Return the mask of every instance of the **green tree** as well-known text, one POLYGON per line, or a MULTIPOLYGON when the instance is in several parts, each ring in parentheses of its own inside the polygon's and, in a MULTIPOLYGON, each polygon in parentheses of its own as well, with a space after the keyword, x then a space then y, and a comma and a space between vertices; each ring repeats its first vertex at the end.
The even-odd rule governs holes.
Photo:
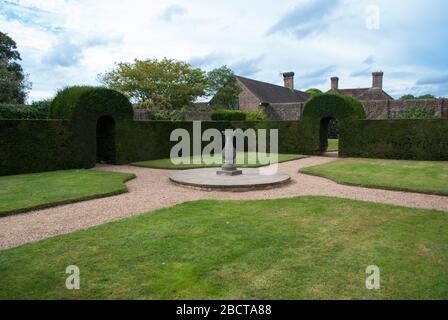
POLYGON ((166 97, 162 95, 155 95, 149 100, 147 100, 134 106, 134 108, 139 109, 146 109, 151 111, 168 110, 172 110, 172 107, 170 103, 166 97))
POLYGON ((208 95, 213 97, 210 104, 213 108, 222 108, 229 109, 234 107, 238 105, 238 97, 242 90, 240 86, 238 85, 236 76, 231 69, 226 66, 222 66, 207 73, 208 83, 209 81, 208 95))
POLYGON ((160 101, 164 101, 163 105, 168 105, 173 109, 180 109, 192 105, 196 98, 206 94, 208 87, 208 83, 206 75, 201 69, 195 68, 184 62, 165 58, 162 60, 153 59, 145 60, 135 60, 134 63, 118 63, 113 70, 100 76, 100 81, 110 88, 121 92, 133 101, 139 103, 148 101, 155 105, 160 101))
POLYGON ((407 95, 403 95, 400 99, 401 100, 413 100, 417 98, 413 95, 411 94, 405 94, 407 95))
POLYGON ((425 95, 419 96, 418 99, 435 99, 437 98, 433 95, 431 94, 427 94, 425 95))
POLYGON ((32 87, 28 81, 27 76, 18 62, 22 60, 17 49, 17 45, 7 34, 0 32, 0 103, 19 104, 24 104, 26 99, 28 90, 32 87))
POLYGON ((324 93, 320 90, 316 88, 311 88, 307 90, 306 89, 306 93, 307 93, 312 97, 316 96, 317 95, 322 94, 324 93))
POLYGON ((414 95, 410 94, 406 94, 399 99, 402 100, 411 100, 418 99, 422 100, 423 99, 436 99, 436 97, 435 96, 431 94, 427 94, 416 97, 414 95))

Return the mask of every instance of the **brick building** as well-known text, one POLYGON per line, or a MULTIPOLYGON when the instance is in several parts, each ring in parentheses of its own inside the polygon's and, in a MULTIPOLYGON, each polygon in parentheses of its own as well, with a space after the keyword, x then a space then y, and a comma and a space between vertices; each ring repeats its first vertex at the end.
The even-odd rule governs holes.
MULTIPOLYGON (((304 92, 294 89, 294 72, 283 73, 284 86, 280 86, 247 78, 243 77, 237 76, 237 81, 242 90, 239 96, 237 109, 244 110, 261 110, 273 120, 301 120, 304 106, 310 95, 304 92)), ((363 88, 343 89, 339 88, 339 77, 331 77, 331 87, 328 93, 338 93, 354 97, 361 102, 366 112, 368 119, 392 119, 401 118, 409 107, 415 107, 429 110, 434 113, 436 118, 448 118, 448 104, 445 99, 411 100, 394 100, 393 97, 383 90, 383 86, 384 72, 372 72, 372 87, 368 88, 363 88)), ((210 107, 209 103, 203 103, 197 106, 202 106, 201 110, 206 109, 210 107)), ((194 113, 193 118, 197 116, 194 113)), ((200 119, 205 118, 202 115, 200 119)))
POLYGON ((423 100, 419 99, 407 100, 396 100, 383 90, 383 86, 384 72, 372 72, 372 88, 339 89, 339 77, 331 77, 331 87, 328 93, 338 93, 353 97, 359 100, 362 104, 365 110, 368 119, 401 119, 409 107, 414 107, 428 110, 434 114, 436 118, 448 118, 448 109, 445 99, 429 99, 423 100))
POLYGON ((370 88, 339 89, 339 77, 331 77, 331 89, 326 93, 338 93, 349 96, 353 97, 361 101, 382 100, 394 100, 390 95, 383 90, 383 84, 384 72, 372 72, 372 87, 370 88))
POLYGON ((237 81, 242 90, 239 96, 239 105, 236 107, 241 110, 248 111, 260 110, 268 114, 273 119, 299 118, 305 103, 310 97, 307 93, 294 89, 294 72, 283 73, 284 86, 281 86, 255 80, 243 77, 237 76, 237 81))

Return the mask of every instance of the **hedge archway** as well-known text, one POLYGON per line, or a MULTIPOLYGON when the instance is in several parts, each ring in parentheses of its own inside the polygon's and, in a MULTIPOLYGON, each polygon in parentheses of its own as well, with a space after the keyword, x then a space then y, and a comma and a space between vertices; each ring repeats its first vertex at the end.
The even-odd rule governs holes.
POLYGON ((115 121, 124 120, 133 120, 133 111, 132 106, 128 99, 122 94, 114 90, 100 87, 78 86, 72 86, 61 91, 57 94, 50 107, 50 119, 67 119, 73 121, 92 121, 96 122, 101 116, 111 116, 115 121))
MULTIPOLYGON (((305 105, 303 116, 303 121, 309 134, 311 149, 311 153, 319 154, 327 150, 328 142, 327 136, 328 134, 328 127, 330 120, 334 119, 338 122, 341 130, 347 130, 348 126, 345 125, 346 123, 354 120, 365 119, 366 115, 365 111, 361 103, 357 100, 351 97, 345 96, 338 94, 322 94, 311 98, 305 105)), ((343 141, 340 139, 340 148, 343 147, 343 141)))
POLYGON ((100 87, 74 86, 65 89, 59 92, 53 101, 50 107, 50 119, 66 119, 70 121, 71 130, 79 151, 79 160, 88 168, 94 166, 98 160, 114 163, 119 163, 123 161, 120 151, 120 145, 122 145, 122 138, 116 132, 124 122, 133 120, 133 109, 129 100, 122 94, 114 90, 100 87))
POLYGON ((116 159, 116 154, 115 131, 115 123, 114 119, 108 116, 103 116, 98 119, 96 126, 96 155, 98 163, 115 163, 116 159))

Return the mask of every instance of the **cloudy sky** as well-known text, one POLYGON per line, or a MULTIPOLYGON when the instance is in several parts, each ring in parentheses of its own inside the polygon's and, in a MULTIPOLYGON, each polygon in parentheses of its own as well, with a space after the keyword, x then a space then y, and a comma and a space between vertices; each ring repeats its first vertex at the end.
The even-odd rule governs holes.
POLYGON ((282 83, 280 72, 291 71, 296 72, 296 87, 303 90, 312 87, 329 90, 331 76, 339 76, 341 88, 367 87, 371 86, 371 71, 385 71, 385 90, 396 97, 406 93, 421 94, 430 93, 440 96, 448 96, 448 59, 447 22, 448 1, 444 0, 237 0, 125 0, 0 0, 0 31, 7 33, 17 42, 23 59, 23 66, 34 86, 29 99, 34 100, 50 97, 61 87, 76 84, 98 84, 97 75, 113 67, 115 62, 165 57, 183 60, 207 70, 224 64, 230 66, 237 74, 276 84, 282 83))

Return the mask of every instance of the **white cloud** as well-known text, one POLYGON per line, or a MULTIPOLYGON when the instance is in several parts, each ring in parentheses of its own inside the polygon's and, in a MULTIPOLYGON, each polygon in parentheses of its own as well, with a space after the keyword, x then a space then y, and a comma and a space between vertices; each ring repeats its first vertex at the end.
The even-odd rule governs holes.
POLYGON ((137 59, 170 57, 213 67, 226 64, 256 79, 281 84, 279 73, 286 71, 296 71, 296 85, 303 90, 312 85, 324 90, 329 88, 329 76, 339 75, 342 87, 362 87, 371 85, 371 71, 382 69, 385 73, 385 89, 398 96, 410 90, 437 90, 440 95, 446 87, 429 84, 420 87, 416 86, 417 81, 431 76, 435 71, 445 74, 448 70, 445 56, 447 43, 443 41, 446 24, 442 14, 448 6, 446 1, 432 0, 424 3, 417 0, 409 0, 405 6, 402 1, 376 0, 381 12, 381 30, 368 30, 365 26, 365 2, 353 0, 341 0, 329 7, 326 0, 288 0, 280 2, 271 0, 226 1, 176 0, 127 1, 85 0, 20 0, 8 5, 20 8, 20 18, 0 9, 0 30, 9 33, 17 43, 22 54, 24 67, 33 83, 32 100, 50 95, 63 86, 75 84, 98 84, 97 75, 113 67, 115 62, 137 59))
POLYGON ((183 7, 179 5, 175 4, 166 8, 161 16, 163 20, 170 22, 171 21, 177 16, 178 17, 186 14, 187 12, 187 10, 183 7))

